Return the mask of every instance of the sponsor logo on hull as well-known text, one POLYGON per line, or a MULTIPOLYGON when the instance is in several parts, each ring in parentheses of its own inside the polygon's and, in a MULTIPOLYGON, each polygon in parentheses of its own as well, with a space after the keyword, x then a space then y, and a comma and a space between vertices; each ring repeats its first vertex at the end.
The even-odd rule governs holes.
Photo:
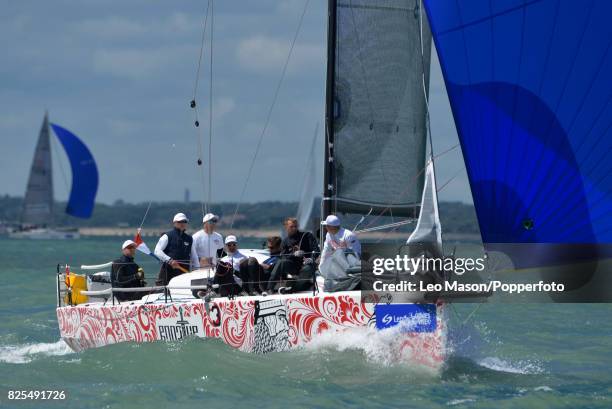
POLYGON ((376 325, 377 329, 382 329, 389 328, 394 326, 401 325, 404 332, 434 332, 436 329, 436 306, 433 304, 379 304, 375 306, 376 325))
POLYGON ((202 324, 198 318, 193 316, 189 317, 184 317, 183 313, 183 309, 179 307, 179 319, 175 321, 175 318, 159 318, 157 327, 160 340, 167 340, 172 341, 179 340, 188 336, 195 335, 199 335, 203 334, 202 324))

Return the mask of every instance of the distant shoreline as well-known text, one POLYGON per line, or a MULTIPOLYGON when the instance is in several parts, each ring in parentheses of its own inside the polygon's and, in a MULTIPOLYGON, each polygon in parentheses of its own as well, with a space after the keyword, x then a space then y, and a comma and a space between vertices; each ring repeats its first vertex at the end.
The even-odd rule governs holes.
MULTIPOLYGON (((92 236, 123 237, 131 237, 135 235, 136 227, 81 227, 79 230, 81 236, 88 237, 92 236)), ((270 236, 281 236, 281 228, 276 229, 269 227, 259 229, 245 228, 231 230, 222 228, 218 230, 224 237, 230 234, 235 235, 240 238, 251 238, 264 239, 270 236)), ((360 234, 359 237, 370 239, 407 239, 409 233, 405 232, 370 232, 360 234)), ((445 234, 444 239, 448 241, 480 241, 480 236, 476 234, 445 234)), ((170 229, 169 226, 164 228, 149 228, 143 229, 141 233, 143 237, 158 237, 170 229)), ((188 230, 188 234, 193 234, 198 231, 188 230)))

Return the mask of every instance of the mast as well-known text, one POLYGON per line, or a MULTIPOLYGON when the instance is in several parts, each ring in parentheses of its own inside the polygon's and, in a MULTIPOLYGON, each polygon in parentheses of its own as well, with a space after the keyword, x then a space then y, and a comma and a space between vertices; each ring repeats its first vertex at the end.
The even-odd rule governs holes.
POLYGON ((326 92, 326 100, 324 158, 324 179, 321 220, 324 220, 332 211, 333 205, 332 201, 335 194, 334 177, 334 99, 335 77, 336 30, 336 20, 337 0, 328 0, 328 20, 327 69, 326 92))

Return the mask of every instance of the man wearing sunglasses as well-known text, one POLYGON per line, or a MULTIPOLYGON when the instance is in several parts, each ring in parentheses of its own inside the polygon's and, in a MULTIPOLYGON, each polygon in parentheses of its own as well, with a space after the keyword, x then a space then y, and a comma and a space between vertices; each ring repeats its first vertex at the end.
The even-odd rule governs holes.
POLYGON ((158 285, 167 285, 171 279, 181 274, 181 273, 190 271, 190 266, 194 269, 199 268, 199 262, 193 246, 193 239, 186 231, 188 224, 188 219, 184 213, 177 213, 173 219, 173 224, 174 228, 161 236, 155 248, 154 254, 163 262, 156 283, 158 285))
POLYGON ((217 216, 211 213, 207 213, 203 218, 203 229, 196 232, 193 236, 193 246, 201 268, 202 267, 215 266, 219 257, 221 256, 224 245, 223 236, 219 233, 215 231, 218 220, 217 216))
POLYGON ((225 240, 226 249, 227 255, 219 260, 232 266, 236 276, 240 279, 239 285, 241 286, 243 291, 250 295, 255 295, 262 292, 260 285, 263 278, 263 270, 256 258, 252 257, 248 257, 239 251, 237 238, 233 235, 228 235, 225 240))

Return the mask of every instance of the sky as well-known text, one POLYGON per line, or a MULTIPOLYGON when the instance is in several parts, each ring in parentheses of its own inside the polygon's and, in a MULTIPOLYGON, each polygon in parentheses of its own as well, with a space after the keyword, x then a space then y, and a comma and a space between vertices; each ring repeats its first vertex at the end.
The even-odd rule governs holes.
MULTIPOLYGON (((206 1, 99 0, 46 2, 25 0, 4 2, 0 10, 0 48, 3 54, 0 68, 0 194, 23 196, 36 141, 46 109, 51 120, 80 136, 96 158, 100 176, 97 202, 112 203, 119 199, 130 202, 183 200, 186 188, 194 201, 203 199, 202 172, 197 163, 200 136, 208 146, 209 44, 205 47, 197 94, 200 122, 199 132, 194 126, 194 111, 188 106, 194 91, 206 1)), ((305 0, 263 0, 255 1, 215 1, 213 56, 212 198, 213 202, 242 200, 248 202, 267 200, 297 201, 300 195, 309 152, 317 124, 321 132, 324 121, 327 5, 324 0, 310 0, 253 172, 243 196, 242 191, 257 142, 262 131, 305 0)), ((433 50, 430 89, 430 112, 434 151, 440 153, 459 144, 437 58, 433 50)), ((472 202, 460 150, 458 146, 436 160, 439 200, 472 202)), ((61 201, 68 197, 71 174, 67 160, 56 139, 53 147, 55 198, 61 201)), ((316 160, 322 164, 323 146, 316 160)))

